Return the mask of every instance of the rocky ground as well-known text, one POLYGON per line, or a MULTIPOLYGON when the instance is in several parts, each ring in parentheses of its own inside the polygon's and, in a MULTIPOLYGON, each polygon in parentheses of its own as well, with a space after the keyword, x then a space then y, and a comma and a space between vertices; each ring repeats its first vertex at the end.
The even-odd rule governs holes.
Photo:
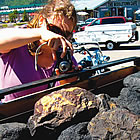
POLYGON ((0 140, 39 140, 37 139, 46 140, 121 140, 140 140, 140 78, 140 72, 137 72, 126 77, 123 81, 124 89, 123 87, 118 97, 111 97, 107 94, 103 94, 95 95, 89 91, 77 87, 59 90, 52 93, 42 98, 35 104, 34 115, 31 116, 26 124, 22 123, 15 123, 17 122, 2 124, 0 126, 0 140))

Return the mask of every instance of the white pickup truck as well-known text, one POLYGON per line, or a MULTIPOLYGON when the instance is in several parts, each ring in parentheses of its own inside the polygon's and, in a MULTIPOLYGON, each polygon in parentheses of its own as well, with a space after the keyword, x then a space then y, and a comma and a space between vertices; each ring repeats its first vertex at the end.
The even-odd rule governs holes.
POLYGON ((91 26, 87 26, 84 31, 74 33, 73 37, 75 41, 75 43, 80 44, 95 44, 93 43, 105 44, 107 49, 113 49, 117 47, 119 47, 120 44, 125 43, 133 42, 138 40, 138 32, 136 30, 136 24, 131 22, 125 22, 127 23, 110 24, 97 25, 91 26))

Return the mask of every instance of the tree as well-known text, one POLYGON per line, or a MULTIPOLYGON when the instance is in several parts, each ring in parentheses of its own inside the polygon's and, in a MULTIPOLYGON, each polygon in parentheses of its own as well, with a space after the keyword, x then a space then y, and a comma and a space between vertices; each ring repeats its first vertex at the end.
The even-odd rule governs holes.
POLYGON ((10 23, 11 22, 16 22, 16 20, 18 12, 19 11, 15 10, 13 12, 9 14, 10 23))
POLYGON ((29 21, 29 17, 27 13, 26 14, 26 10, 24 10, 22 19, 24 20, 22 21, 29 21))
POLYGON ((2 6, 6 6, 4 5, 9 6, 15 6, 24 5, 35 4, 46 3, 49 1, 47 0, 0 0, 0 8, 2 6))

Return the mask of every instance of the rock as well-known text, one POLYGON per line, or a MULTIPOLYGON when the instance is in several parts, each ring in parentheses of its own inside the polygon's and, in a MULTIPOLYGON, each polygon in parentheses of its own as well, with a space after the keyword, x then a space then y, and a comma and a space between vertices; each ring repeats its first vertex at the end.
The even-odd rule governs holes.
POLYGON ((116 102, 116 105, 120 106, 121 108, 125 108, 132 112, 133 113, 137 114, 135 115, 140 115, 140 72, 139 72, 132 74, 123 79, 124 88, 122 88, 122 89, 119 96, 117 97, 119 98, 111 98, 115 101, 113 102, 116 102))
POLYGON ((18 123, 14 122, 16 123, 10 123, 0 124, 0 140, 31 140, 31 136, 28 127, 27 129, 27 125, 22 123, 18 123))
POLYGON ((117 102, 115 103, 122 108, 125 108, 131 111, 131 112, 137 114, 135 115, 140 115, 140 93, 135 91, 132 91, 128 88, 123 88, 120 93, 120 96, 117 98, 113 98, 115 99, 111 98, 115 101, 113 102, 117 102))
POLYGON ((118 108, 114 108, 116 109, 109 110, 105 112, 99 112, 89 123, 87 128, 89 132, 92 137, 92 138, 106 140, 110 139, 113 140, 119 139, 126 140, 131 139, 136 140, 140 139, 140 116, 136 115, 135 115, 131 113, 127 110, 118 108))
POLYGON ((76 124, 71 126, 64 130, 58 138, 57 140, 92 140, 92 138, 89 133, 87 129, 88 122, 81 122, 83 123, 76 124))
POLYGON ((84 89, 76 87, 72 87, 74 88, 69 88, 56 91, 55 91, 50 94, 45 96, 38 101, 36 102, 34 110, 34 115, 29 118, 28 122, 28 126, 30 130, 32 137, 37 129, 38 128, 42 128, 40 127, 46 128, 46 131, 52 131, 53 134, 56 130, 56 132, 60 132, 73 124, 85 121, 90 121, 98 112, 98 102, 99 102, 96 98, 94 94, 84 89))
POLYGON ((140 92, 140 72, 139 72, 132 74, 128 76, 125 78, 124 78, 123 82, 124 86, 128 88, 129 90, 133 91, 140 92))
POLYGON ((101 111, 105 111, 118 107, 116 105, 110 97, 109 95, 105 94, 98 94, 100 95, 96 95, 97 105, 98 108, 101 113, 101 111))
POLYGON ((128 76, 124 80, 124 88, 122 89, 118 98, 110 98, 110 96, 106 94, 95 95, 89 91, 78 87, 74 87, 55 91, 50 94, 43 97, 38 101, 36 102, 34 110, 34 115, 31 116, 28 121, 28 124, 14 123, 0 124, 0 140, 40 140, 46 140, 46 138, 52 140, 98 140, 102 139, 103 140, 113 139, 116 140, 120 139, 125 140, 132 139, 136 140, 140 140, 140 78, 140 72, 128 76))

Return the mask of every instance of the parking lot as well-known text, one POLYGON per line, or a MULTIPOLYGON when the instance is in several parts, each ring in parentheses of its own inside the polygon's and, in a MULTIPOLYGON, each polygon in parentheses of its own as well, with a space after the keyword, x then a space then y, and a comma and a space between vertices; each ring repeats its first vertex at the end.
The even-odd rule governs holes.
MULTIPOLYGON (((121 44, 119 49, 115 50, 109 50, 105 49, 105 45, 100 45, 103 55, 111 56, 110 57, 110 61, 112 61, 125 58, 136 56, 140 57, 140 26, 137 26, 137 29, 139 33, 139 40, 133 43, 125 44, 121 44)), ((111 71, 112 70, 114 70, 119 68, 128 66, 133 64, 134 63, 130 62, 128 63, 127 63, 119 65, 112 67, 111 71)), ((84 56, 85 55, 78 54, 73 55, 76 57, 77 61, 81 60, 84 56)), ((86 46, 87 48, 92 47, 92 46, 92 45, 88 45, 86 46)), ((93 47, 95 47, 95 46, 94 44, 93 47)))

